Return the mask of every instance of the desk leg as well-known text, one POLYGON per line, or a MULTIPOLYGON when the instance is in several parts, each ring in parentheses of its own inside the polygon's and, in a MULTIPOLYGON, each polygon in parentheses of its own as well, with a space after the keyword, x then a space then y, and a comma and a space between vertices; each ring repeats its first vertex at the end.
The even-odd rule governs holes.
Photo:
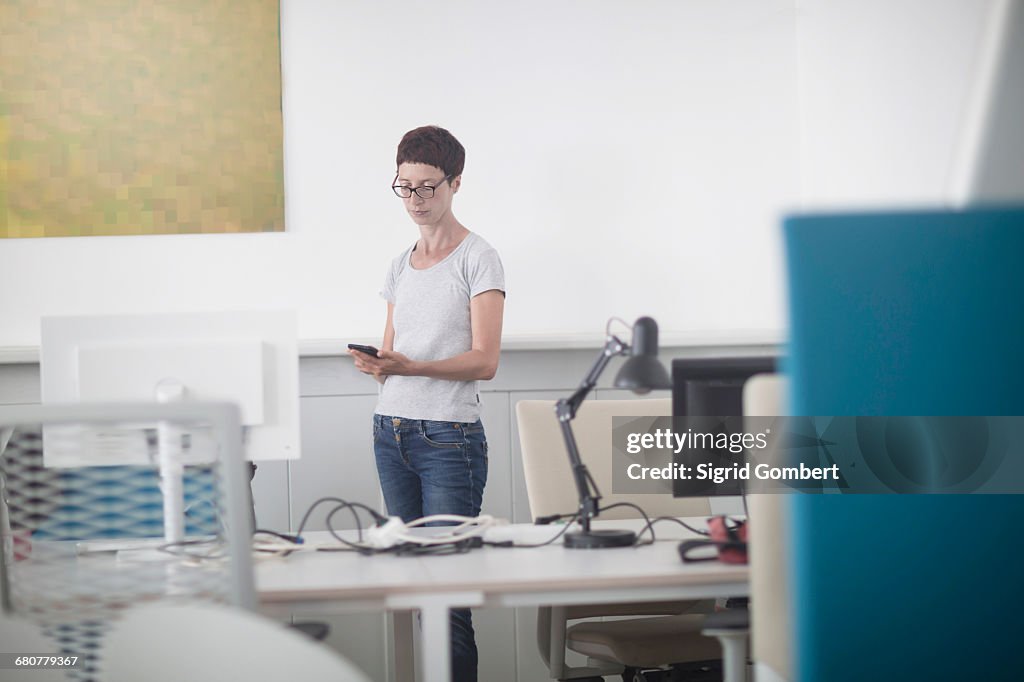
MULTIPOLYGON (((437 592, 425 594, 394 595, 388 598, 388 608, 393 611, 406 613, 410 609, 418 609, 421 616, 420 648, 423 677, 421 682, 449 682, 451 674, 450 631, 449 611, 452 607, 473 608, 483 604, 483 594, 479 592, 457 592, 449 593, 437 592)), ((414 678, 399 678, 399 682, 405 682, 414 678)), ((411 632, 411 616, 402 615, 409 618, 409 628, 411 632)))
POLYGON ((415 680, 415 668, 413 643, 414 611, 396 611, 392 613, 393 622, 394 662, 395 666, 393 679, 397 682, 410 681, 415 680))
POLYGON ((421 612, 422 624, 422 643, 424 678, 424 682, 447 682, 451 676, 449 604, 444 600, 431 601, 423 604, 421 612))

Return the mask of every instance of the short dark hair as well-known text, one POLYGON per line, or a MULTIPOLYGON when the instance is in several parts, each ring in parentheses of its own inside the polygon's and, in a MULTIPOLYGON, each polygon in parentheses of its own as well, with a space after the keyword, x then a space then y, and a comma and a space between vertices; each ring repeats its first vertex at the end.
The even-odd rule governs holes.
POLYGON ((440 168, 450 179, 462 174, 465 162, 465 150, 462 144, 447 130, 438 126, 428 125, 411 130, 404 135, 398 146, 396 161, 396 168, 404 163, 420 163, 440 168))

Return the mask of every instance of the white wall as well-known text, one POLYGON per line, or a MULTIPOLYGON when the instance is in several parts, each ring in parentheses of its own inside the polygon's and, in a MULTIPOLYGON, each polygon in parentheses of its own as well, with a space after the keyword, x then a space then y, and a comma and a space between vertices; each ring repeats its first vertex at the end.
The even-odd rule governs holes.
POLYGON ((787 208, 934 204, 944 201, 990 0, 699 0, 474 2, 462 0, 372 2, 368 0, 281 0, 288 233, 0 240, 0 347, 36 345, 39 315, 202 310, 267 306, 299 309, 299 339, 373 339, 381 334, 383 305, 376 293, 388 260, 417 236, 389 189, 396 139, 410 127, 432 121, 452 128, 470 151, 464 183, 456 215, 499 247, 508 272, 507 338, 600 332, 608 315, 652 314, 667 337, 718 331, 718 343, 749 329, 776 340, 784 324, 778 217, 787 208))
POLYGON ((938 205, 948 201, 953 165, 981 52, 980 43, 992 0, 798 0, 799 91, 801 127, 801 194, 804 207, 820 209, 938 205))
POLYGON ((796 72, 793 0, 515 2, 282 0, 282 41, 287 233, 6 240, 0 244, 0 346, 35 345, 39 315, 204 310, 272 305, 299 308, 300 339, 379 337, 384 303, 376 296, 388 261, 418 235, 390 190, 397 141, 408 128, 434 122, 450 128, 468 148, 468 161, 455 215, 498 247, 505 260, 509 290, 506 335, 600 332, 608 316, 655 315, 666 333, 781 329, 780 271, 774 232, 781 207, 794 205, 798 195, 796 72))

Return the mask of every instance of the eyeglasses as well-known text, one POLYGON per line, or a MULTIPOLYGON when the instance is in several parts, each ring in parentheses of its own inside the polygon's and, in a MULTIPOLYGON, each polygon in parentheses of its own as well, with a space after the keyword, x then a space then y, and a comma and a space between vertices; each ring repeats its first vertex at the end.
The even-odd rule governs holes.
MULTIPOLYGON (((408 186, 392 184, 392 188, 395 194, 401 198, 410 198, 414 191, 417 196, 426 199, 433 198, 436 187, 441 185, 452 176, 447 175, 443 178, 436 182, 434 186, 424 186, 413 188, 408 186)), ((393 182, 398 178, 397 173, 393 182)))

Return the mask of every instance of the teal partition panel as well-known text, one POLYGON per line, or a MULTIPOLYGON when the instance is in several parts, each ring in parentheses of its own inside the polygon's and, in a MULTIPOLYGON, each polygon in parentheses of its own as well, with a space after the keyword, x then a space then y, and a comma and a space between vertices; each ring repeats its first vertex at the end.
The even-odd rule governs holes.
MULTIPOLYGON (((789 364, 793 415, 1024 415, 1024 209, 993 209, 961 212, 943 211, 804 216, 787 219, 784 226, 789 276, 791 339, 789 364)), ((977 680, 1022 679, 1024 668, 1020 647, 1024 606, 1024 556, 1019 539, 1024 513, 1024 495, 837 495, 791 497, 795 669, 800 680, 977 680)), ((1009 454, 1024 457, 1024 445, 1009 454)))

